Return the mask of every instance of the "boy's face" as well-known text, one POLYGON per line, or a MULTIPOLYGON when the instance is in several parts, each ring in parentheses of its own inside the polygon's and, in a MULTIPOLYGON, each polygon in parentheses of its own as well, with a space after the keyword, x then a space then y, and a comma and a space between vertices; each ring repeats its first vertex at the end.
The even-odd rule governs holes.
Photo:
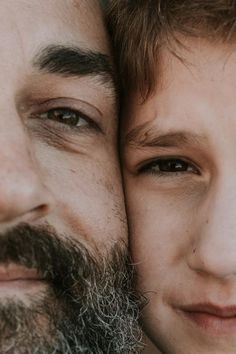
POLYGON ((183 62, 167 52, 163 52, 160 83, 154 95, 141 105, 139 96, 133 95, 128 102, 124 122, 124 141, 123 156, 128 212, 130 220, 131 242, 133 258, 138 270, 137 286, 148 298, 149 302, 143 312, 143 322, 145 331, 162 353, 193 354, 206 353, 210 354, 235 353, 236 343, 236 152, 236 52, 234 46, 218 45, 213 46, 202 40, 190 40, 185 43, 189 50, 182 49, 180 55, 185 58, 183 62))

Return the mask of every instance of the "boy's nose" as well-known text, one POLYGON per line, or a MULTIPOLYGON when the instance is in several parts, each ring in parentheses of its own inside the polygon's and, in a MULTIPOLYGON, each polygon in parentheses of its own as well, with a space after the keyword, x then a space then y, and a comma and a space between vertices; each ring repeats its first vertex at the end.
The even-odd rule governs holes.
POLYGON ((194 237, 194 241, 191 247, 188 251, 188 264, 190 268, 216 278, 224 278, 236 275, 236 197, 235 178, 231 178, 231 180, 225 178, 217 182, 210 192, 205 204, 199 216, 199 226, 194 237))

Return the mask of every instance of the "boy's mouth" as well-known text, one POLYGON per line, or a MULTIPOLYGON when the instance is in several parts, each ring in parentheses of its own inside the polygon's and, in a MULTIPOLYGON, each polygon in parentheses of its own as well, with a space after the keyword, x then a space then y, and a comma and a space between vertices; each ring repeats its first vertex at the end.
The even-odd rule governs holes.
POLYGON ((236 305, 226 306, 222 306, 205 302, 207 303, 198 303, 179 307, 178 312, 186 319, 190 321, 202 329, 207 333, 211 335, 222 335, 226 336, 231 334, 235 335, 236 327, 236 305))

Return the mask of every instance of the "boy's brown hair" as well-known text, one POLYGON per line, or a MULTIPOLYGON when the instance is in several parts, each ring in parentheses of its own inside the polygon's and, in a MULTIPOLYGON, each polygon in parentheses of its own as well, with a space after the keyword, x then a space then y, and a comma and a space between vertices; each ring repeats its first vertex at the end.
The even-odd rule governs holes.
POLYGON ((176 55, 175 45, 181 44, 180 41, 181 36, 187 36, 207 38, 211 41, 230 41, 235 38, 236 30, 236 0, 111 0, 107 16, 108 24, 113 41, 123 92, 126 93, 134 90, 140 92, 145 99, 151 94, 156 85, 156 79, 158 75, 157 69, 160 50, 164 45, 176 55))

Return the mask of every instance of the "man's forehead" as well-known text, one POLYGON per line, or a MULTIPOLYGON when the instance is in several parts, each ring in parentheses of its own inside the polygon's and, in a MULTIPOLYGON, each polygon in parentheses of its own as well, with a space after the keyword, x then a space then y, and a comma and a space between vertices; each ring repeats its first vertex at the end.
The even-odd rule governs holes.
POLYGON ((28 47, 24 44, 33 44, 38 45, 41 41, 43 46, 51 41, 67 41, 71 44, 79 44, 87 48, 92 47, 97 50, 108 51, 106 33, 104 26, 102 13, 98 1, 94 0, 44 0, 40 1, 34 0, 13 0, 8 2, 0 0, 0 27, 2 35, 4 34, 7 41, 12 40, 12 37, 7 39, 6 33, 19 35, 18 42, 24 47, 28 47))
POLYGON ((0 0, 0 41, 1 63, 4 68, 0 73, 1 80, 5 80, 6 74, 12 83, 16 80, 23 80, 17 82, 28 82, 34 71, 54 74, 58 76, 78 79, 82 76, 96 76, 104 88, 109 87, 114 93, 114 78, 112 65, 103 20, 103 16, 98 1, 94 0, 43 0, 39 2, 38 0, 12 0, 8 2, 0 0))

